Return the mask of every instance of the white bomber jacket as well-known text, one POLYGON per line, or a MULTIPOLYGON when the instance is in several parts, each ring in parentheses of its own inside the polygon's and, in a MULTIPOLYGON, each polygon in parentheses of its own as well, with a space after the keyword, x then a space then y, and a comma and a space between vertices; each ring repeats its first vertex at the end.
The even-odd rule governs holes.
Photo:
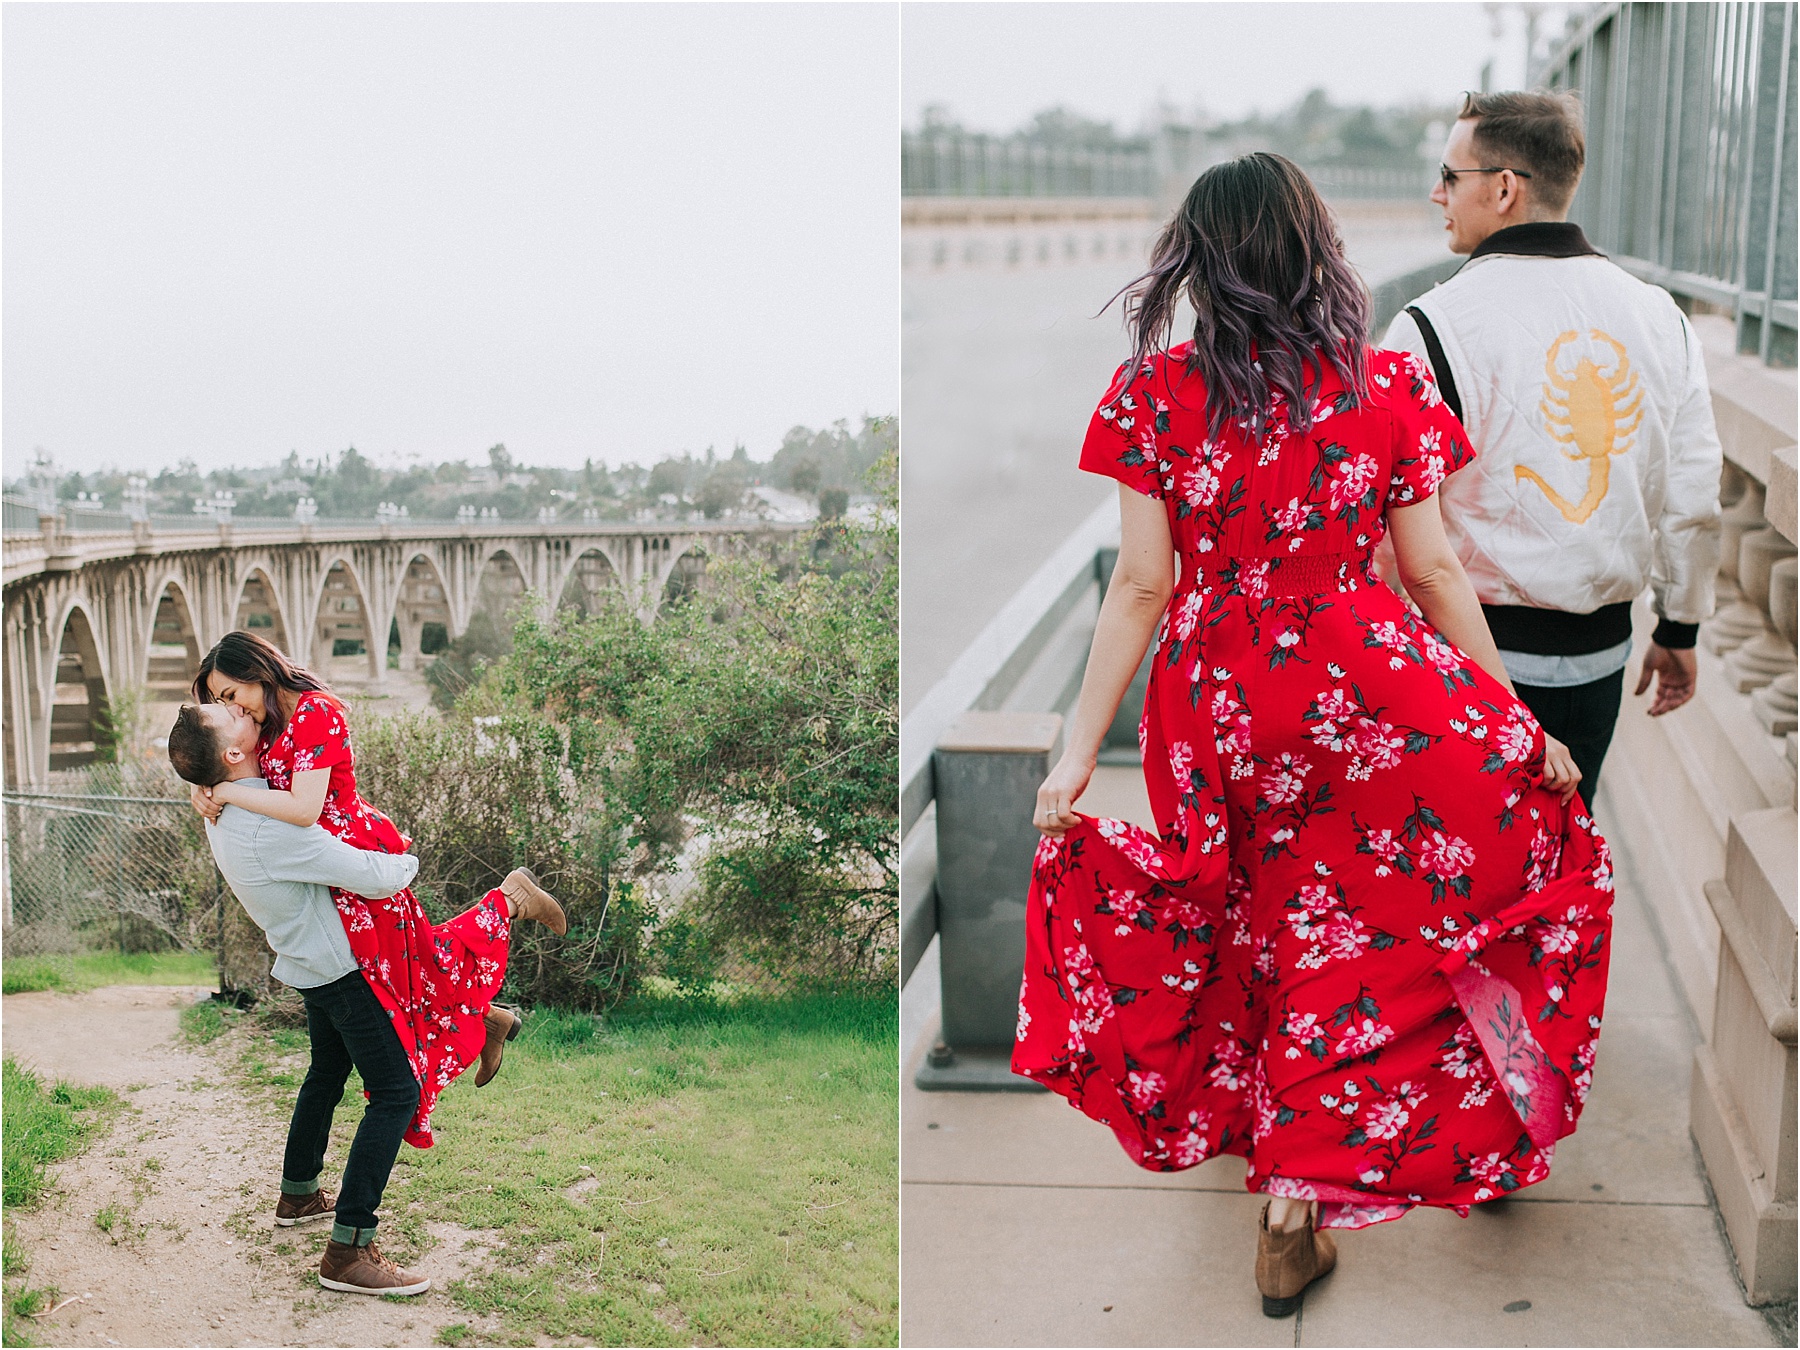
MULTIPOLYGON (((1722 459, 1700 345, 1690 325, 1667 292, 1638 280, 1593 250, 1572 223, 1541 223, 1508 228, 1487 240, 1455 275, 1414 302, 1436 332, 1443 360, 1478 458, 1440 488, 1447 532, 1483 604, 1521 606, 1583 614, 1634 599, 1649 585, 1656 614, 1679 624, 1696 624, 1712 614, 1720 532, 1718 493, 1722 459)), ((1419 326, 1403 310, 1382 344, 1435 362, 1419 326)))

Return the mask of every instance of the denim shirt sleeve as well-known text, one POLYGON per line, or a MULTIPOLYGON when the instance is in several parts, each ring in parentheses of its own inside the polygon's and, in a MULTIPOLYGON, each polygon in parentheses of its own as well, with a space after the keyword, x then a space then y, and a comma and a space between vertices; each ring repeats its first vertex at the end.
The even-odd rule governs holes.
POLYGON ((319 825, 300 827, 265 819, 260 826, 256 851, 272 879, 312 883, 335 887, 372 899, 386 898, 406 888, 418 873, 419 859, 410 853, 397 855, 357 849, 331 835, 319 825))

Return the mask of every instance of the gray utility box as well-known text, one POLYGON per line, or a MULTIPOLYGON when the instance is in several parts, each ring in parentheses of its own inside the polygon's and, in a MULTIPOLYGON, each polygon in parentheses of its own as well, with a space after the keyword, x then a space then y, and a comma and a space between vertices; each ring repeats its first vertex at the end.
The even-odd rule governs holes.
POLYGON ((1046 713, 967 712, 955 721, 935 747, 933 768, 937 811, 937 922, 942 991, 942 1032, 915 1078, 919 1087, 930 1090, 1042 1090, 1009 1070, 1025 950, 1026 903, 1039 834, 1032 823, 1037 791, 1060 749, 1062 718, 1046 713))

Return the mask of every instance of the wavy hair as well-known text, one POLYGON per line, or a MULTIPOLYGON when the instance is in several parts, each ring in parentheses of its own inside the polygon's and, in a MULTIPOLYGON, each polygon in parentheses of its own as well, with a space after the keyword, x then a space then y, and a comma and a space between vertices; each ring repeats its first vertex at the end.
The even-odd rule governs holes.
POLYGON ((1178 303, 1185 296, 1196 315, 1188 370, 1204 379, 1208 435, 1218 437, 1230 422, 1243 422, 1258 439, 1275 416, 1277 395, 1284 401, 1289 428, 1302 433, 1311 426, 1311 398, 1329 365, 1358 404, 1368 396, 1365 356, 1371 304, 1367 289, 1345 259, 1335 220, 1306 175, 1290 161, 1273 153, 1257 152, 1213 166, 1200 175, 1155 244, 1147 271, 1122 290, 1126 323, 1134 344, 1131 371, 1141 371, 1151 352, 1169 348, 1178 303))
POLYGON ((192 690, 196 703, 214 702, 207 680, 215 669, 236 682, 260 684, 264 693, 265 716, 261 737, 265 742, 272 742, 285 728, 286 713, 282 705, 282 693, 329 692, 326 684, 311 672, 291 661, 274 645, 251 633, 239 630, 225 634, 201 660, 192 690))

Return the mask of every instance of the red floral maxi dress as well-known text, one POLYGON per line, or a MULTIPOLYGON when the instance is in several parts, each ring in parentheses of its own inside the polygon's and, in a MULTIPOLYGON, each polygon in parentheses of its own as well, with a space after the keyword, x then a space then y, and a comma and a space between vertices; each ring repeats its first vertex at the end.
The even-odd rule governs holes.
MULTIPOLYGON (((432 1147, 429 1119, 442 1089, 478 1058, 485 1041, 484 1016, 505 979, 511 922, 503 892, 492 890, 469 909, 435 929, 409 887, 386 899, 368 899, 333 887, 332 893, 358 966, 393 1023, 420 1086, 420 1104, 403 1138, 418 1149, 432 1147)), ((386 815, 363 801, 356 791, 354 761, 343 704, 327 693, 303 693, 281 734, 259 751, 259 766, 271 789, 290 791, 294 773, 329 767, 331 775, 319 825, 356 848, 399 854, 411 844, 386 815)))
POLYGON ((1371 398, 1355 408, 1328 371, 1307 434, 1291 434, 1281 408, 1260 442, 1240 428, 1209 440, 1199 379, 1184 373, 1185 345, 1116 381, 1089 428, 1080 463, 1165 502, 1180 562, 1179 580, 1158 634, 1139 743, 1160 837, 1118 821, 1090 818, 1038 849, 1030 894, 1026 961, 1013 1066, 1111 1127, 1132 1159, 1149 1170, 1182 1170, 1223 1152, 1247 1158, 1249 1190, 1320 1201, 1320 1226, 1359 1228, 1427 1203, 1457 1210, 1545 1178, 1557 1139, 1573 1130, 1590 1084, 1608 966, 1612 880, 1607 849, 1583 805, 1542 786, 1544 735, 1529 711, 1404 604, 1370 569, 1387 507, 1422 501, 1474 455, 1424 367, 1406 354, 1370 352, 1371 398))

